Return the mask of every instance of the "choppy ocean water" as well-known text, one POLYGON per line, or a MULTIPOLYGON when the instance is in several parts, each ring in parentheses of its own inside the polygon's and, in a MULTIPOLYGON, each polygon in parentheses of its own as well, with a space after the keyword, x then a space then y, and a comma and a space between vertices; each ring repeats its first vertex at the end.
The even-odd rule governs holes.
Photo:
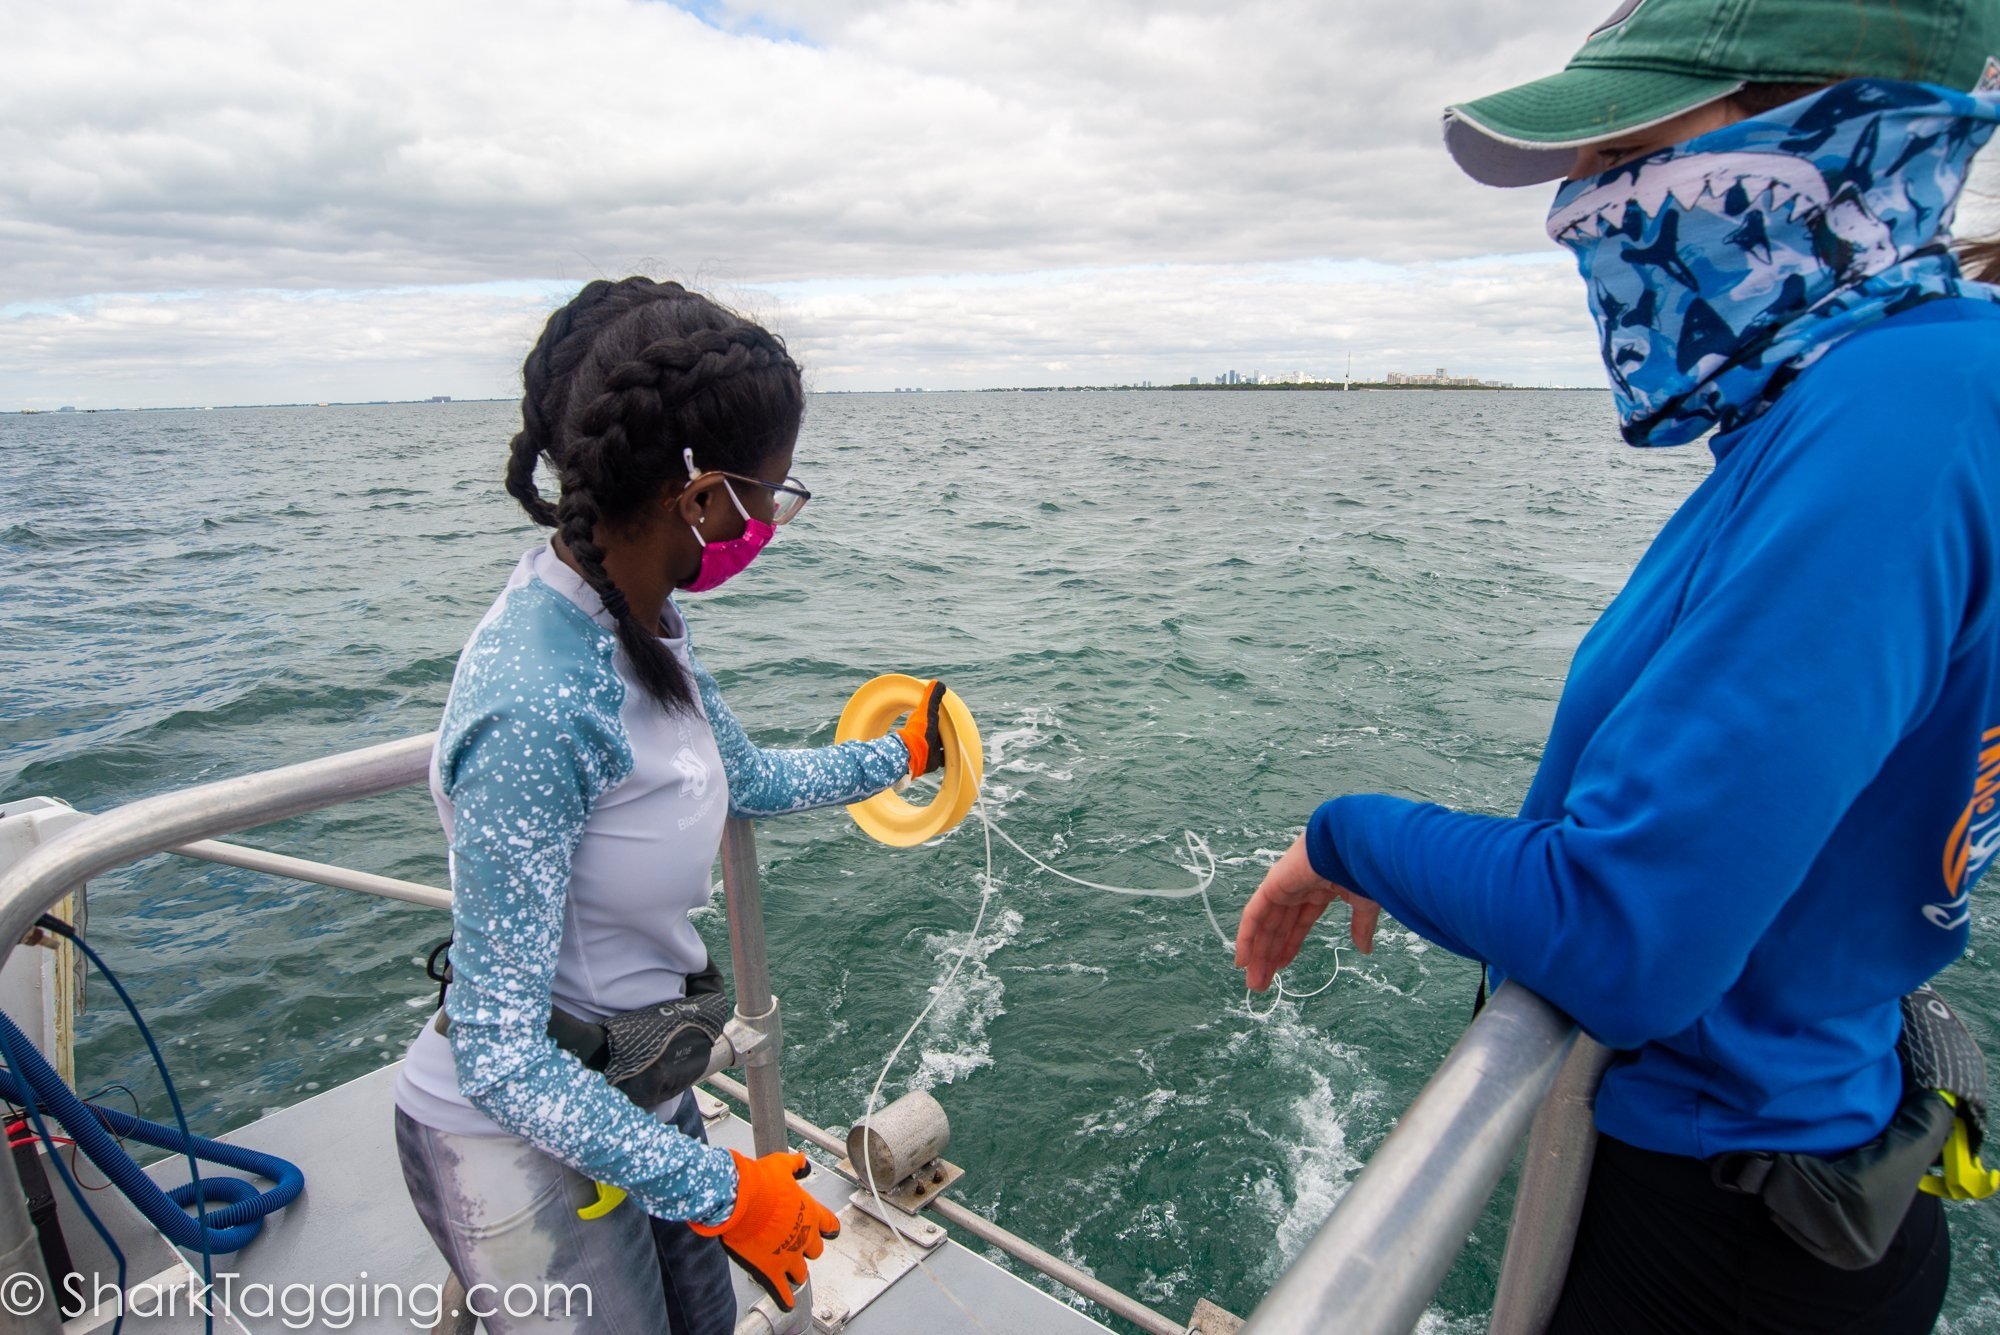
MULTIPOLYGON (((817 499, 746 577, 686 604, 698 646, 755 736, 769 745, 821 744, 852 687, 881 670, 943 675, 973 706, 987 742, 990 810, 1014 838, 1078 875, 1127 884, 1178 884, 1181 831, 1202 833, 1223 862, 1216 900, 1226 924, 1317 800, 1343 790, 1389 790, 1489 811, 1510 811, 1527 787, 1571 651, 1660 524, 1709 466, 1705 451, 1624 449, 1600 394, 1154 393, 823 396, 813 399, 796 469, 817 499)), ((534 534, 498 485, 510 404, 0 416, 0 797, 55 794, 84 809, 433 728, 460 644, 534 534)), ((929 1087, 950 1111, 967 1203, 1175 1315, 1205 1295, 1245 1314, 1312 1232, 1467 1021, 1477 970, 1397 928, 1321 997, 1254 1012, 1195 903, 1114 899, 1049 880, 1001 850, 996 900, 971 960, 889 1080, 888 1093, 929 1087)), ((92 885, 92 931, 162 1034, 193 1118, 218 1130, 395 1059, 429 1008, 420 958, 444 927, 430 911, 159 858, 92 885)), ((966 941, 983 863, 972 825, 938 846, 898 852, 871 843, 837 810, 760 828, 775 980, 787 1004, 785 1082, 794 1107, 832 1127, 856 1119, 882 1059, 966 941)), ((441 884, 443 851, 427 795, 408 791, 256 832, 245 842, 441 884)), ((1951 1332, 2000 1332, 2000 1208, 1956 1206, 1951 1332)), ((1505 1238, 1503 1192, 1438 1298, 1429 1330, 1478 1332, 1505 1238)), ((2000 917, 1985 895, 1970 955, 1942 983, 2000 1058, 2000 917)), ((98 990, 78 1056, 85 1084, 124 1083, 163 1106, 136 1036, 98 990)), ((1327 931, 1292 975, 1316 987, 1333 963, 1327 931)), ((701 926, 726 959, 716 913, 701 926)))

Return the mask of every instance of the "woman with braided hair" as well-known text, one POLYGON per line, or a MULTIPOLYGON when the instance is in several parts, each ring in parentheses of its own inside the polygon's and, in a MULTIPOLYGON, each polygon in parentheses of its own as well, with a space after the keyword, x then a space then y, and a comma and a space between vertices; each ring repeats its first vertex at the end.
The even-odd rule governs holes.
POLYGON ((724 821, 853 802, 942 764, 936 682, 904 730, 879 740, 792 752, 755 747, 697 659, 673 592, 709 590, 743 568, 810 496, 789 474, 805 401, 799 369, 777 336, 675 283, 594 281, 551 318, 524 366, 523 428, 513 441, 506 486, 552 538, 524 555, 460 657, 433 755, 431 785, 449 843, 454 927, 445 1003, 412 1044, 397 1085, 398 1148, 415 1205, 492 1335, 521 1331, 730 1332, 736 1319, 725 1248, 786 1308, 836 1221, 794 1181, 807 1170, 801 1154, 752 1159, 710 1148, 685 1085, 622 1069, 620 1017, 669 1011, 695 1025, 718 1023, 720 983, 688 913, 707 902, 724 821), (628 1193, 607 1216, 580 1220, 599 1182, 628 1193), (534 483, 539 462, 560 482, 553 504, 534 483), (531 1291, 542 1305, 526 1318, 503 1309, 531 1291))

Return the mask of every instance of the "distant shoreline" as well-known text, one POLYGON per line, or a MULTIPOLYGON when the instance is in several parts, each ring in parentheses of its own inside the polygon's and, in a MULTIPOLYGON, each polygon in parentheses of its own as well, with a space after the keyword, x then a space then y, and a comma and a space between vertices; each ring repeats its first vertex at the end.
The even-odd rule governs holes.
POLYGON ((515 398, 454 398, 443 400, 433 399, 257 403, 253 404, 177 405, 154 405, 139 407, 98 408, 82 407, 51 409, 32 408, 0 410, 0 416, 36 415, 63 416, 116 412, 192 412, 285 409, 298 408, 307 409, 382 406, 450 407, 456 404, 516 402, 515 398))
POLYGON ((1237 384, 1187 383, 997 387, 977 389, 816 390, 811 393, 826 395, 914 395, 948 393, 1193 392, 1329 391, 1339 393, 1350 388, 1354 391, 1519 392, 1609 392, 1604 386, 1463 385, 1417 384, 1354 381, 1350 386, 1335 382, 1237 384))
MULTIPOLYGON (((1340 383, 1198 384, 990 387, 971 389, 812 390, 812 395, 912 395, 950 393, 1195 392, 1346 391, 1352 391, 1517 392, 1608 392, 1598 386, 1435 385, 1356 381, 1349 387, 1340 383)), ((443 403, 430 400, 380 400, 211 405, 162 405, 128 408, 0 409, 0 417, 27 415, 65 416, 118 412, 185 412, 404 406, 447 408, 459 404, 515 402, 510 398, 454 398, 443 403)))
POLYGON ((1377 391, 1496 392, 1602 392, 1602 387, 1579 386, 1462 385, 1355 381, 1350 385, 1337 382, 1293 382, 1218 384, 1211 383, 1189 384, 1038 387, 987 390, 979 392, 1109 392, 1118 391, 1229 392, 1304 391, 1314 392, 1377 391))

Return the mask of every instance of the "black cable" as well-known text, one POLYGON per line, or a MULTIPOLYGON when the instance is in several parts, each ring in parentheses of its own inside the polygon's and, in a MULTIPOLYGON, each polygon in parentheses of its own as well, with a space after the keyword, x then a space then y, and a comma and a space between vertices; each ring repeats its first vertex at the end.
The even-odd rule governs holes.
MULTIPOLYGON (((128 1086, 118 1083, 111 1083, 101 1087, 91 1095, 83 1097, 86 1104, 95 1104, 113 1091, 121 1092, 132 1102, 132 1114, 135 1119, 143 1118, 143 1108, 139 1097, 128 1086)), ((125 1143, 125 1137, 114 1128, 110 1128, 114 1137, 122 1148, 125 1143)))

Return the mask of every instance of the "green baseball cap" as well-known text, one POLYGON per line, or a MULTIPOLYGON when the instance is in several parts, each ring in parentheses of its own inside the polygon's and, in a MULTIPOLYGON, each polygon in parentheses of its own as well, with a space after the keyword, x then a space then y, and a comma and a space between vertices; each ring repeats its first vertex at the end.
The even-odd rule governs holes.
POLYGON ((1870 76, 1972 89, 2000 46, 2000 0, 1624 0, 1558 74, 1446 109, 1444 132, 1447 147, 1463 170, 1482 183, 1512 187, 1565 176, 1579 147, 1655 126, 1754 83, 1816 83, 1870 76))

